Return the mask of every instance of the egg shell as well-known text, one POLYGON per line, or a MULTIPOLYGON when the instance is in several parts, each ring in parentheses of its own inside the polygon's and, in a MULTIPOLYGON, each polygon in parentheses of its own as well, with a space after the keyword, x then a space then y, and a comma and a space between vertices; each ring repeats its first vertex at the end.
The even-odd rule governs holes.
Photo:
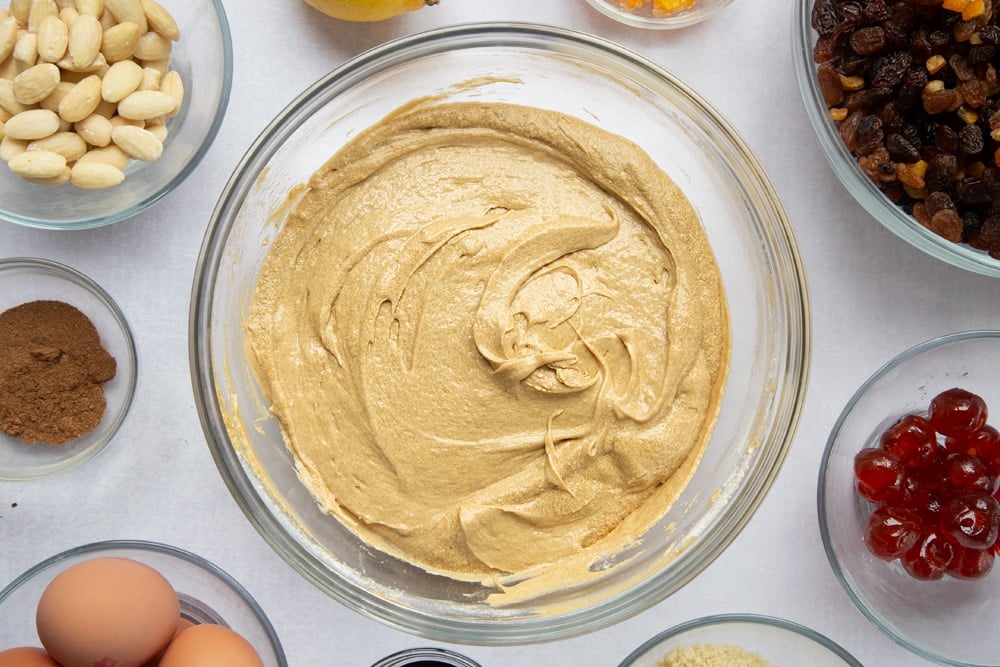
POLYGON ((200 624, 183 631, 172 641, 160 660, 159 667, 264 667, 264 663, 252 645, 240 634, 224 626, 212 624, 200 624))
POLYGON ((41 645, 62 667, 93 667, 97 665, 113 665, 117 667, 137 667, 159 654, 174 636, 180 617, 179 598, 171 585, 156 569, 132 559, 112 557, 100 557, 77 563, 57 575, 43 591, 36 610, 36 628, 41 645))
MULTIPOLYGON (((181 632, 193 626, 195 624, 190 620, 182 615, 181 617, 174 635, 171 641, 181 632)), ((141 667, 160 667, 160 661, 162 657, 162 652, 145 664, 141 667)), ((169 645, 164 648, 164 652, 169 645)))
POLYGON ((34 647, 18 647, 0 651, 0 667, 60 667, 60 665, 47 654, 42 648, 34 647))

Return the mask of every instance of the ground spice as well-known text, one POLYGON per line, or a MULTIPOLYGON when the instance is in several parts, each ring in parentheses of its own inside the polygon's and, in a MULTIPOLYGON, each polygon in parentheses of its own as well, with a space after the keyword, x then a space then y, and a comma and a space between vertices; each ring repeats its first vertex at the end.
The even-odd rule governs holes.
POLYGON ((39 300, 24 303, 0 313, 0 429, 9 435, 29 443, 64 444, 93 430, 99 423, 107 407, 102 384, 116 376, 116 360, 103 348, 98 332, 90 319, 73 305, 53 300, 39 300))
POLYGON ((735 646, 720 644, 700 644, 673 649, 656 667, 773 667, 760 656, 735 646))

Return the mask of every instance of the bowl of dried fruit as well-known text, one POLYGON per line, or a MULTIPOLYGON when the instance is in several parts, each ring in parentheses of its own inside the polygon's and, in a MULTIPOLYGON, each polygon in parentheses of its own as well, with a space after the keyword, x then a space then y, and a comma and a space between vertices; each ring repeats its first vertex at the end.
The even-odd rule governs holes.
POLYGON ((0 219, 31 227, 53 229, 83 229, 114 223, 136 215, 168 195, 194 170, 216 136, 228 103, 232 77, 232 48, 227 20, 220 0, 124 0, 111 3, 42 3, 37 11, 30 2, 10 2, 10 9, 0 9, 0 162, 0 219))
POLYGON ((1000 574, 991 572, 998 549, 1000 453, 997 418, 988 411, 1000 404, 995 378, 1000 370, 1000 331, 971 331, 951 334, 924 342, 898 355, 872 375, 852 397, 833 428, 823 456, 818 487, 819 524, 826 552, 837 578, 862 613, 890 638, 921 657, 940 664, 970 666, 995 665, 1000 641, 992 627, 1000 608, 1000 574))
POLYGON ((686 27, 702 21, 729 5, 734 0, 586 0, 590 5, 603 14, 624 24, 639 28, 656 29, 665 30, 686 27))
POLYGON ((890 231, 925 252, 948 263, 981 274, 1000 276, 1000 83, 995 63, 1000 43, 998 17, 983 0, 935 0, 918 3, 895 0, 796 0, 794 34, 794 62, 807 113, 826 158, 843 186, 875 218, 890 231))

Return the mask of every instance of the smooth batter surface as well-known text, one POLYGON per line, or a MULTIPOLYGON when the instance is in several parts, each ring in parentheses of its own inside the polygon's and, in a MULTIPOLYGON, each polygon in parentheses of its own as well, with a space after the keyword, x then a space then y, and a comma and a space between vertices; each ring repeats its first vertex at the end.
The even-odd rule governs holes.
POLYGON ((304 482, 321 506, 370 542, 428 569, 465 579, 485 579, 632 542, 657 520, 693 470, 715 422, 728 362, 729 324, 718 268, 699 220, 682 192, 636 145, 577 119, 533 108, 471 102, 406 106, 353 140, 316 173, 275 240, 259 277, 248 324, 250 346, 262 385, 304 482))

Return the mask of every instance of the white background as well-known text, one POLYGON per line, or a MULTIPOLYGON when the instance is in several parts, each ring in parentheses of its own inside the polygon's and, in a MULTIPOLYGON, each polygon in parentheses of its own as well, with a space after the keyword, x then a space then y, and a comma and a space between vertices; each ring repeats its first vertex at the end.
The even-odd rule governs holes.
POLYGON ((780 616, 809 626, 833 638, 869 667, 927 664, 897 646, 867 623, 836 582, 823 552, 816 519, 815 485, 821 449, 842 405, 867 376, 896 353, 927 338, 961 329, 1000 328, 1000 294, 996 280, 965 272, 920 253, 887 232, 851 200, 824 161, 805 116, 791 61, 792 4, 787 0, 738 0, 705 23, 674 32, 646 31, 614 23, 579 0, 441 0, 441 4, 379 24, 348 24, 325 18, 298 0, 229 0, 226 4, 234 42, 235 74, 228 114, 207 157, 177 190, 146 213, 110 227, 80 232, 38 231, 0 223, 0 256, 40 256, 69 264, 102 284, 123 309, 135 332, 141 361, 137 400, 114 443, 98 457, 70 475, 47 481, 0 485, 0 585, 53 553, 87 542, 114 538, 155 540, 185 548, 216 562, 245 585, 270 616, 292 667, 364 667, 400 648, 440 644, 391 630, 344 607, 314 588, 281 560, 253 530, 227 492, 208 452, 193 401, 188 364, 188 304, 196 257, 217 196, 243 153, 268 121, 309 84, 353 56, 387 40, 437 26, 484 20, 532 21, 572 28, 606 37, 656 61, 693 86, 735 126, 764 165, 783 200, 798 239, 809 286, 812 312, 813 355, 808 395, 791 452, 766 501, 730 548, 687 587, 645 613, 602 631, 555 643, 505 648, 457 647, 484 666, 614 666, 645 639, 667 627, 706 614, 747 611, 780 616))

